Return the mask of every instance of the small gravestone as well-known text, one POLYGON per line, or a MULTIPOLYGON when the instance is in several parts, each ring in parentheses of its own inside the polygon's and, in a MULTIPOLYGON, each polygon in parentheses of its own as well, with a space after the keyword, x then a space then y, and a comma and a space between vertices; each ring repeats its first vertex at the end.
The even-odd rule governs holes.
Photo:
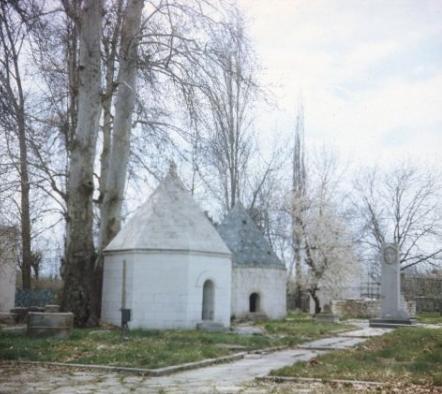
POLYGON ((27 335, 31 337, 52 337, 65 338, 69 337, 72 332, 73 326, 73 313, 59 313, 37 312, 29 312, 27 318, 27 335))
POLYGON ((379 318, 370 320, 370 326, 375 327, 389 327, 401 325, 409 325, 413 323, 401 300, 400 287, 400 270, 399 249, 396 244, 387 244, 382 248, 381 261, 382 265, 381 276, 381 310, 379 318))

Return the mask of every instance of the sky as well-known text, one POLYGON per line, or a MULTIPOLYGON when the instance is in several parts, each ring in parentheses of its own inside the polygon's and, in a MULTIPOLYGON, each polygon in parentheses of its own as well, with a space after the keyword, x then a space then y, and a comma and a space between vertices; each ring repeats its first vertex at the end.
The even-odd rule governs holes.
POLYGON ((437 163, 442 145, 442 0, 386 0, 382 1, 374 0, 238 0, 238 4, 244 12, 251 39, 254 45, 260 65, 259 80, 273 95, 273 100, 279 108, 262 109, 257 117, 256 128, 261 138, 275 138, 293 132, 298 104, 302 99, 305 115, 305 135, 307 146, 327 145, 347 159, 362 165, 393 163, 404 160, 437 163))
MULTIPOLYGON (((442 0, 380 0, 235 0, 244 12, 249 34, 260 64, 258 76, 266 91, 272 92, 272 101, 276 106, 258 108, 255 122, 257 134, 264 141, 286 140, 293 134, 297 110, 301 97, 305 113, 305 136, 308 147, 325 145, 338 152, 344 160, 357 165, 392 164, 399 160, 429 161, 439 166, 439 158, 442 147, 442 0)), ((142 202, 137 194, 137 205, 142 202)), ((274 145, 262 143, 264 147, 274 145)))

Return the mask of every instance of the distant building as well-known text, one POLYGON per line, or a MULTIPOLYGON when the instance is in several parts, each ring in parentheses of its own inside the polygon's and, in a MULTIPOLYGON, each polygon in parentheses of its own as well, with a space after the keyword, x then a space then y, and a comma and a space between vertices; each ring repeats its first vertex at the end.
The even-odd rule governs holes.
POLYGON ((286 313, 287 281, 287 273, 285 265, 281 262, 272 249, 269 243, 241 204, 237 204, 224 219, 217 229, 224 241, 232 252, 232 316, 236 318, 243 318, 257 312, 272 319, 279 319, 285 317, 286 313))
POLYGON ((16 227, 6 226, 0 226, 0 312, 9 312, 11 308, 13 308, 15 304, 16 279, 17 269, 17 251, 18 231, 16 227))

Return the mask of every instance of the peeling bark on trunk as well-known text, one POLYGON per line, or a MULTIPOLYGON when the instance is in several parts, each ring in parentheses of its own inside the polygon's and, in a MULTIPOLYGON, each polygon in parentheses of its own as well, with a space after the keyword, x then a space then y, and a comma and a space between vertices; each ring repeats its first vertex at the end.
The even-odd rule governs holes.
POLYGON ((93 194, 94 188, 93 177, 100 112, 101 90, 101 58, 100 49, 102 22, 102 4, 100 0, 87 0, 84 4, 79 16, 80 39, 78 108, 77 125, 71 144, 71 152, 68 179, 68 215, 66 249, 65 260, 62 269, 64 284, 62 299, 62 309, 68 311, 72 311, 75 316, 75 323, 79 326, 94 325, 98 322, 97 305, 98 300, 95 264, 95 252, 93 238, 93 194))
POLYGON ((127 175, 127 171, 130 148, 131 122, 135 104, 136 94, 137 57, 141 17, 144 0, 129 0, 126 8, 122 26, 119 59, 118 87, 115 102, 115 112, 112 145, 109 161, 108 175, 106 181, 105 193, 101 213, 100 248, 104 248, 120 229, 121 225, 121 214, 127 175))

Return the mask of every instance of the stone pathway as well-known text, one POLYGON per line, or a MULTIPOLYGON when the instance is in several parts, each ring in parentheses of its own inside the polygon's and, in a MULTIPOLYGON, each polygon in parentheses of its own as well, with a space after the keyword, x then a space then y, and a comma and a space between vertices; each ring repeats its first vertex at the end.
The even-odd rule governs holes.
POLYGON ((272 370, 301 361, 308 361, 320 354, 330 351, 352 347, 366 340, 371 336, 381 335, 390 330, 369 327, 362 325, 360 329, 333 337, 318 340, 302 344, 299 348, 284 350, 266 354, 249 354, 243 359, 227 364, 221 364, 194 370, 181 372, 173 375, 160 377, 143 377, 112 373, 74 371, 57 367, 39 367, 26 365, 0 364, 0 393, 17 394, 45 393, 56 394, 122 393, 260 393, 258 387, 247 387, 256 377, 268 375, 272 370))

